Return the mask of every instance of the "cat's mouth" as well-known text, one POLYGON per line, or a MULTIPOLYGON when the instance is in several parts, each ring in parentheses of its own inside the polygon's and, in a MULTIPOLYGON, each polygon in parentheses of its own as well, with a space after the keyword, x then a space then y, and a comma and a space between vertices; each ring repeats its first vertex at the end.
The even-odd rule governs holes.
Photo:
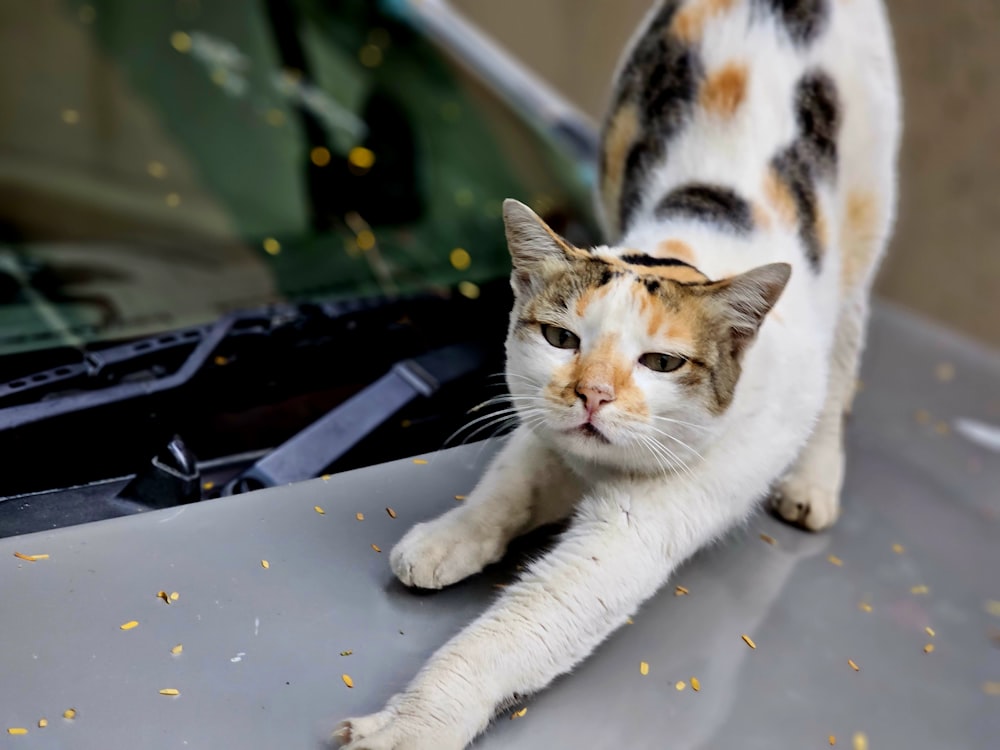
POLYGON ((590 422, 586 422, 573 429, 572 432, 589 438, 593 438, 605 443, 610 443, 607 437, 595 426, 590 422))

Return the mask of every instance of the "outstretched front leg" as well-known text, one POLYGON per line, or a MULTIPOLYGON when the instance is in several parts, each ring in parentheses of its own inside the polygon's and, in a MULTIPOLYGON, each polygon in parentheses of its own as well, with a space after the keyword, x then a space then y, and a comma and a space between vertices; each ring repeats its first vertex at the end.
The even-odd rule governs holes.
POLYGON ((541 444, 529 429, 521 426, 511 437, 464 504, 431 521, 415 525, 393 549, 390 556, 392 570, 404 584, 429 589, 440 589, 481 571, 485 566, 501 559, 508 545, 515 537, 539 527, 567 518, 582 492, 580 482, 551 450, 541 444))
MULTIPOLYGON (((596 489, 579 503, 574 522, 551 552, 533 565, 490 609, 438 651, 404 692, 395 696, 380 713, 341 723, 335 736, 351 750, 460 750, 485 728, 497 710, 517 696, 539 690, 582 660, 663 584, 674 567, 710 539, 747 514, 754 498, 747 483, 735 493, 711 494, 680 482, 666 483, 662 480, 621 482, 611 489, 596 489)), ((767 483, 760 482, 757 495, 763 494, 767 483)))

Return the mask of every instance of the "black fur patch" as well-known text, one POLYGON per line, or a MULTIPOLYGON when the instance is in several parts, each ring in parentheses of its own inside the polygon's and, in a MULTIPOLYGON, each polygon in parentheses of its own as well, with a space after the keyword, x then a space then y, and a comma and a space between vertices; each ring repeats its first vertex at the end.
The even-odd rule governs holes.
POLYGON ((807 46, 814 42, 825 30, 829 22, 830 10, 830 0, 756 0, 758 4, 763 6, 779 18, 792 41, 798 46, 807 46))
POLYGON ((609 268, 603 271, 600 277, 596 286, 601 287, 609 283, 613 279, 618 275, 609 268))
POLYGON ((659 281, 651 279, 644 279, 643 282, 645 284, 647 291, 651 294, 656 294, 659 290, 661 285, 659 281))
POLYGON ((656 208, 656 216, 661 219, 686 218, 704 221, 742 234, 751 232, 754 227, 752 210, 748 202, 728 187, 703 184, 691 184, 674 190, 662 199, 656 208))
POLYGON ((837 139, 841 122, 841 110, 837 88, 831 77, 821 70, 813 70, 804 75, 796 85, 795 98, 795 107, 800 136, 811 152, 810 157, 815 167, 825 175, 835 173, 837 161, 837 139))
POLYGON ((681 266, 695 268, 691 264, 675 258, 667 258, 655 257, 643 254, 631 254, 620 257, 623 262, 634 265, 650 267, 659 266, 681 266))
POLYGON ((818 206, 814 184, 821 179, 832 179, 836 177, 838 154, 837 141, 841 123, 841 108, 837 88, 831 77, 821 70, 812 70, 804 75, 796 85, 794 104, 799 133, 795 141, 775 156, 771 164, 779 178, 786 186, 795 201, 799 223, 799 235, 806 252, 807 259, 814 270, 819 271, 823 250, 817 228, 818 206))
POLYGON ((612 111, 618 111, 626 102, 635 102, 639 112, 639 138, 631 147, 625 162, 619 208, 619 229, 624 234, 641 200, 641 181, 648 169, 666 156, 666 143, 677 134, 688 120, 695 105, 700 82, 704 75, 703 66, 695 49, 666 33, 682 0, 665 0, 645 33, 635 46, 618 79, 612 111))

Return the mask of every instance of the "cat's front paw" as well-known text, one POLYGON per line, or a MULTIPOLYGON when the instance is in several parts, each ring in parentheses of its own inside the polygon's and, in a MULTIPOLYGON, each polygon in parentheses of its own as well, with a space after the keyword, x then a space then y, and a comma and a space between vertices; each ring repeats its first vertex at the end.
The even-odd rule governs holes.
POLYGON ((501 559, 506 549, 506 541, 497 529, 485 524, 476 523, 461 515, 448 514, 433 521, 415 525, 394 547, 390 556, 390 565, 397 577, 406 585, 429 589, 440 589, 481 571, 485 566, 501 559))
POLYGON ((444 725, 430 716, 408 715, 393 709, 388 708, 381 712, 364 717, 345 720, 339 724, 333 736, 343 750, 463 750, 467 743, 444 725))
POLYGON ((771 497, 771 508, 784 520, 812 531, 820 531, 830 527, 836 522, 840 512, 839 491, 813 483, 803 478, 792 475, 784 479, 771 497))

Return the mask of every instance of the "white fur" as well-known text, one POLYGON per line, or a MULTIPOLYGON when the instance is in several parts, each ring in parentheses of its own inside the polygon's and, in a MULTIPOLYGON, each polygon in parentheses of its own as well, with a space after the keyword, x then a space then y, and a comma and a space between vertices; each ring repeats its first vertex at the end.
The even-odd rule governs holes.
MULTIPOLYGON (((412 682, 379 713, 342 723, 339 736, 351 750, 460 750, 485 728, 497 709, 517 695, 538 691, 582 660, 665 582, 675 567, 692 553, 746 518, 784 472, 776 507, 782 514, 817 530, 836 519, 843 468, 841 417, 850 404, 866 320, 869 289, 894 218, 899 105, 892 44, 881 0, 834 2, 834 23, 825 40, 801 54, 772 28, 759 24, 748 34, 744 6, 707 30, 704 53, 708 69, 734 58, 751 61, 750 94, 737 123, 695 122, 669 148, 669 163, 650 177, 649 201, 685 180, 719 180, 750 196, 759 195, 767 162, 795 134, 790 106, 792 86, 807 66, 818 63, 835 78, 844 108, 837 187, 820 194, 832 238, 818 275, 809 269, 795 233, 777 231, 753 239, 725 236, 692 222, 665 227, 643 212, 619 246, 652 252, 667 232, 696 249, 695 265, 712 278, 727 277, 773 261, 789 263, 794 269, 789 283, 743 359, 743 371, 730 407, 719 416, 681 399, 669 375, 636 369, 634 375, 654 416, 677 421, 637 420, 607 405, 597 414, 612 446, 560 431, 580 422, 580 405, 560 406, 540 396, 554 369, 572 353, 536 339, 508 338, 508 386, 523 421, 467 501, 435 521, 414 527, 391 552, 391 568, 408 585, 440 589, 499 559, 513 536, 572 514, 572 524, 552 552, 534 564, 490 609, 441 648, 412 682), (839 227, 848 190, 870 190, 881 202, 875 236, 840 238, 839 227), (845 258, 863 258, 858 275, 842 279, 845 258)), ((612 285, 610 292, 568 324, 586 344, 611 331, 627 357, 665 349, 627 321, 636 316, 635 296, 612 285)))

